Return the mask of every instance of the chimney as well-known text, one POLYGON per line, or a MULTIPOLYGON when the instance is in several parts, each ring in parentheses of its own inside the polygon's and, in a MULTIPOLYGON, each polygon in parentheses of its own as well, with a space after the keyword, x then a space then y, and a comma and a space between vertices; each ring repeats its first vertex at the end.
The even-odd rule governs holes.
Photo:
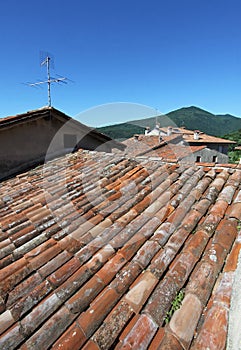
POLYGON ((199 140, 199 134, 200 134, 199 130, 195 130, 193 136, 194 140, 199 140))
POLYGON ((145 135, 149 135, 148 134, 150 131, 150 127, 148 125, 145 129, 145 135))
POLYGON ((167 129, 167 136, 173 135, 172 134, 172 127, 169 126, 167 129))

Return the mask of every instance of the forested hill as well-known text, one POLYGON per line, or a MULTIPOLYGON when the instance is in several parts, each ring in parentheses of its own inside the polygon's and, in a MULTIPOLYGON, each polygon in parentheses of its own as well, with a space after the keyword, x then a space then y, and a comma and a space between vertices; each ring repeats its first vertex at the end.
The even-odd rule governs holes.
POLYGON ((198 107, 192 106, 179 109, 160 116, 138 120, 97 128, 97 130, 115 139, 125 139, 131 137, 135 134, 143 133, 146 126, 153 128, 155 125, 157 120, 161 127, 170 126, 177 126, 179 127, 184 126, 188 129, 193 130, 197 129, 210 135, 221 136, 231 133, 236 130, 241 129, 241 118, 236 117, 228 114, 222 115, 215 115, 198 107))
POLYGON ((237 142, 236 143, 234 146, 233 144, 233 148, 237 146, 241 146, 241 127, 240 129, 233 132, 229 133, 225 135, 224 134, 224 138, 237 142))

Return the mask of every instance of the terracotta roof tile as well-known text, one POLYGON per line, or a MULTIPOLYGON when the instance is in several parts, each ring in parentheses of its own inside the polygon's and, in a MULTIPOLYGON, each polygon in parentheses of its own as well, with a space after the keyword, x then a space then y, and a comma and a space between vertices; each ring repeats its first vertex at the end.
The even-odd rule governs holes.
POLYGON ((2 259, 0 261, 0 267, 1 269, 11 264, 14 260, 14 259, 12 255, 8 255, 6 256, 2 259))
POLYGON ((3 279, 0 283, 0 289, 1 295, 4 299, 12 289, 25 278, 31 274, 32 270, 29 264, 22 267, 21 267, 10 275, 3 279))
POLYGON ((76 314, 81 312, 85 310, 90 304, 93 299, 104 289, 105 285, 104 283, 98 276, 94 275, 89 281, 66 302, 66 305, 71 312, 76 314))
POLYGON ((62 251, 64 252, 59 252, 59 254, 51 259, 42 266, 38 271, 42 278, 46 278, 48 276, 53 272, 56 270, 66 262, 71 259, 72 255, 66 251, 62 251))
POLYGON ((228 214, 230 218, 234 218, 240 220, 241 220, 241 203, 239 202, 237 202, 233 204, 230 208, 229 214, 228 214))
POLYGON ((139 349, 144 348, 144 349, 148 348, 149 345, 157 329, 157 325, 153 321, 148 315, 141 315, 133 326, 132 328, 126 336, 121 340, 120 344, 116 346, 116 349, 122 349, 120 348, 131 349, 139 349))
POLYGON ((59 349, 65 350, 70 349, 79 349, 87 340, 83 332, 79 326, 78 323, 73 323, 54 344, 53 343, 52 349, 58 350, 59 349))
POLYGON ((218 306, 214 305, 211 309, 207 315, 205 321, 203 328, 200 331, 196 341, 191 349, 203 349, 209 347, 211 343, 213 349, 225 349, 226 343, 227 334, 228 314, 228 310, 223 306, 218 306), (215 319, 215 322, 212 321, 215 319))
POLYGON ((186 294, 181 307, 173 316, 170 322, 170 329, 173 334, 177 338, 184 349, 188 349, 191 342, 202 310, 202 306, 200 301, 195 295, 189 294, 186 294))
POLYGON ((35 284, 34 284, 30 286, 28 292, 26 287, 24 293, 20 292, 21 299, 18 295, 14 295, 15 299, 11 299, 11 304, 10 302, 8 303, 11 311, 16 321, 20 319, 29 312, 36 305, 45 297, 52 291, 52 289, 50 285, 47 281, 42 281, 44 282, 39 281, 39 283, 36 287, 35 284))
POLYGON ((67 308, 63 306, 60 310, 55 313, 52 317, 48 319, 44 325, 32 336, 27 340, 23 347, 24 350, 27 349, 29 350, 49 347, 61 334, 68 326, 68 325, 72 323, 75 317, 69 312, 68 312, 67 308))
POLYGON ((211 299, 203 316, 203 322, 199 328, 198 337, 193 341, 193 345, 190 349, 201 349, 207 347, 211 344, 213 348, 222 348, 224 349, 226 345, 228 320, 228 310, 230 306, 232 288, 234 276, 233 273, 222 273, 216 283, 213 291, 211 299), (214 318, 216 321, 212 322, 214 318))
POLYGON ((141 267, 135 262, 131 262, 124 266, 123 268, 116 276, 114 280, 110 283, 110 287, 114 289, 117 293, 121 295, 127 291, 130 285, 131 285, 141 272, 141 267))
POLYGON ((82 348, 85 350, 99 350, 99 346, 93 341, 91 340, 87 342, 82 348))
POLYGON ((113 309, 110 313, 105 319, 100 328, 96 331, 92 337, 93 341, 98 345, 98 349, 106 349, 111 347, 115 340, 119 335, 124 327, 132 317, 134 313, 129 304, 121 300, 113 309))
POLYGON ((98 328, 102 322, 117 302, 119 298, 118 293, 112 288, 106 288, 92 303, 88 309, 78 317, 77 321, 84 333, 88 339, 98 328))
POLYGON ((146 241, 142 246, 137 252, 133 259, 133 261, 137 262, 143 269, 147 267, 151 260, 160 249, 160 245, 157 242, 153 241, 146 241))
POLYGON ((48 277, 48 281, 53 285, 56 287, 57 287, 60 285, 69 277, 76 271, 78 270, 78 269, 81 265, 79 260, 77 257, 73 257, 72 259, 68 261, 57 270, 48 277))
POLYGON ((12 231, 10 236, 10 238, 16 248, 21 246, 28 242, 35 237, 38 233, 34 226, 29 223, 28 222, 28 226, 24 225, 24 229, 23 227, 22 230, 20 226, 18 226, 16 233, 12 234, 12 231))
POLYGON ((4 348, 4 350, 17 348, 20 343, 21 343, 25 340, 25 336, 21 331, 20 324, 18 323, 16 323, 4 333, 1 335, 0 344, 3 350, 4 348))
POLYGON ((91 276, 89 269, 84 266, 81 267, 65 281, 56 289, 56 293, 59 298, 64 301, 65 301, 79 289, 91 276))
POLYGON ((236 270, 237 266, 239 253, 241 248, 241 231, 239 231, 238 235, 236 238, 231 251, 229 255, 228 254, 227 262, 224 268, 224 271, 227 272, 232 272, 236 270))
POLYGON ((221 165, 186 165, 149 159, 129 159, 119 155, 80 151, 52 161, 45 165, 1 183, 0 208, 0 307, 0 349, 64 349, 75 348, 92 349, 131 348, 154 349, 198 349, 210 345, 213 340, 218 348, 224 345, 227 337, 228 315, 232 290, 232 277, 236 268, 241 245, 239 228, 241 196, 240 192, 241 172, 237 166, 221 165), (172 316, 170 323, 166 325, 164 320, 178 293, 183 289, 186 293, 180 309, 172 316))
POLYGON ((158 349, 163 339, 165 331, 164 327, 161 327, 157 332, 152 340, 152 342, 150 344, 148 349, 150 350, 154 350, 158 349))
POLYGON ((173 334, 167 331, 166 331, 164 336, 159 347, 157 348, 160 349, 167 350, 172 349, 179 350, 183 350, 183 347, 177 339, 173 334))

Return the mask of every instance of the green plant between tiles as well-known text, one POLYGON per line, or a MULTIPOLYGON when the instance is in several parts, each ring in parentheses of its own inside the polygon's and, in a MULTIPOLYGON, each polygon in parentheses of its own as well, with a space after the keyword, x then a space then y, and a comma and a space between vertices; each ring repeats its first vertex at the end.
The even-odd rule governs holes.
POLYGON ((167 313, 164 319, 165 324, 169 323, 171 319, 171 318, 176 310, 177 310, 181 307, 183 299, 184 299, 185 294, 184 290, 180 290, 178 294, 177 294, 175 298, 172 302, 171 307, 167 313))

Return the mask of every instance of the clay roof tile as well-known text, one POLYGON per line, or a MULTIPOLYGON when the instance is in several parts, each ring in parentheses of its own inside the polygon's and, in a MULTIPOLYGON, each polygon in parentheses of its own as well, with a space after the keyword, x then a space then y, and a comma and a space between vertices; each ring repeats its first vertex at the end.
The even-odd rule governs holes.
POLYGON ((232 290, 232 278, 237 265, 241 245, 239 222, 241 218, 240 193, 241 170, 227 165, 178 164, 175 160, 170 163, 158 159, 138 158, 129 159, 124 156, 78 150, 80 151, 51 161, 42 166, 1 183, 0 206, 0 312, 0 347, 6 349, 73 348, 93 349, 132 348, 154 349, 159 347, 171 349, 196 348, 202 345, 209 346, 214 339, 218 347, 227 340, 228 315, 232 290), (172 311, 173 304, 181 290, 184 298, 177 312, 172 311), (220 334, 219 340, 215 340, 215 334, 220 334), (169 317, 170 323, 165 322, 169 317))

